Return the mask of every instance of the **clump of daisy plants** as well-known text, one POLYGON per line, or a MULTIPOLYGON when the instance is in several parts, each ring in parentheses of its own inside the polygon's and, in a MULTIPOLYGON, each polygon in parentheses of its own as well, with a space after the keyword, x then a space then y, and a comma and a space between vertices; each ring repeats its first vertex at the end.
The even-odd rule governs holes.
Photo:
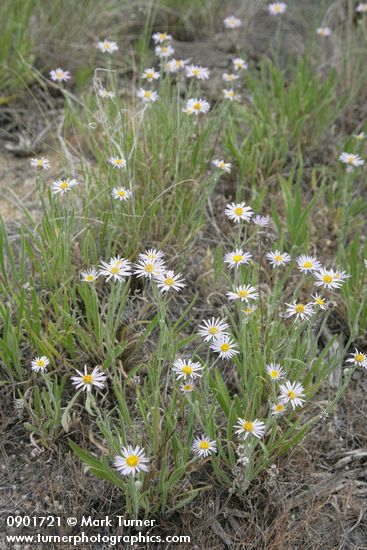
MULTIPOLYGON (((357 270, 365 270, 362 260, 350 270, 340 253, 334 260, 324 261, 322 250, 315 250, 306 227, 309 213, 288 181, 281 180, 288 233, 283 229, 276 206, 265 210, 264 194, 245 185, 243 159, 232 134, 238 116, 243 116, 240 91, 251 78, 251 68, 242 54, 235 55, 222 75, 223 87, 216 102, 206 97, 203 85, 212 76, 209 68, 176 56, 171 35, 166 32, 153 32, 155 61, 142 71, 133 99, 123 99, 111 70, 95 74, 93 95, 83 104, 84 115, 67 90, 74 77, 65 67, 50 70, 50 79, 65 97, 69 124, 85 115, 79 129, 87 155, 79 167, 75 161, 56 167, 44 156, 31 159, 42 212, 38 222, 23 225, 20 232, 21 249, 19 262, 2 226, 1 286, 11 307, 1 305, 4 326, 1 347, 6 380, 15 386, 29 416, 25 426, 46 447, 57 439, 66 440, 72 449, 88 466, 89 472, 115 485, 122 493, 128 514, 168 513, 180 508, 211 487, 213 479, 232 493, 243 495, 254 479, 264 474, 270 465, 296 445, 334 410, 355 369, 367 370, 367 357, 361 349, 352 347, 365 304, 357 308, 340 354, 335 354, 334 337, 325 342, 325 329, 338 305, 351 296, 350 284, 357 270), (208 221, 215 237, 205 260, 194 255, 199 232, 208 221), (238 186, 214 216, 211 200, 216 188, 229 182, 238 186), (339 384, 321 406, 315 397, 328 386, 329 377, 342 362, 345 366, 339 384), (103 441, 103 447, 80 443, 85 425, 103 441), (217 296, 207 309, 207 296, 217 296)), ((345 186, 351 186, 364 164, 362 151, 351 143, 335 159, 335 171, 345 164, 345 186)), ((120 49, 117 42, 103 37, 95 46, 110 65, 120 49)), ((267 16, 286 18, 288 4, 278 1, 267 5, 267 16)), ((230 14, 222 22, 229 33, 241 32, 242 19, 230 14)), ((332 36, 332 29, 318 26, 316 33, 323 39, 332 36)), ((366 136, 361 129, 353 139, 362 143, 366 136)), ((258 98, 254 94, 251 108, 256 109, 258 98)), ((263 134, 249 132, 249 140, 263 134)), ((282 162, 287 158, 288 148, 283 149, 282 162)))

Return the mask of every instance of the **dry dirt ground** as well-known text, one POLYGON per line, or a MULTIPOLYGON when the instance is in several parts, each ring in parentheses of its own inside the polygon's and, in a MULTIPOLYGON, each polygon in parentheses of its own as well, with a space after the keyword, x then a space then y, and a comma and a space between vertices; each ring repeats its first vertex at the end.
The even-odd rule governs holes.
MULTIPOLYGON (((362 373, 356 372, 349 388, 335 415, 324 420, 297 449, 271 468, 254 485, 244 499, 230 496, 215 485, 179 514, 169 518, 159 518, 157 529, 150 532, 164 534, 190 534, 192 543, 181 548, 203 549, 220 549, 225 548, 277 550, 284 549, 361 550, 367 548, 367 438, 366 429, 367 407, 365 396, 367 385, 362 373)), ((0 481, 1 492, 0 511, 1 518, 11 514, 25 515, 29 514, 74 516, 91 515, 115 515, 122 514, 119 493, 102 481, 92 477, 72 454, 64 442, 57 451, 41 449, 23 428, 23 412, 16 408, 10 396, 5 394, 1 397, 6 400, 1 410, 8 412, 1 417, 2 435, 0 441, 1 460, 0 481)), ((71 528, 59 534, 74 534, 71 528)), ((119 534, 110 532, 105 528, 104 534, 119 534)))

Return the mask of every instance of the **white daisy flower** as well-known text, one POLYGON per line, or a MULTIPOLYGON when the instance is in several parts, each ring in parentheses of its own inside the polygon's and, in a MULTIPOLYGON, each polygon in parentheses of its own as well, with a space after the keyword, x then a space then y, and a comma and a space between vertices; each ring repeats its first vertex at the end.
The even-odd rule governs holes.
POLYGON ((186 114, 191 115, 193 114, 198 115, 203 113, 203 114, 207 113, 210 109, 210 105, 206 100, 202 99, 190 98, 187 102, 183 110, 186 114))
POLYGON ((151 82, 154 80, 158 80, 160 77, 160 73, 157 71, 156 71, 154 67, 150 68, 145 69, 142 75, 142 79, 145 79, 151 82))
POLYGON ((35 168, 40 169, 46 170, 50 168, 50 164, 49 160, 44 157, 40 157, 42 158, 32 158, 30 162, 31 166, 35 168))
POLYGON ((83 390, 89 392, 92 390, 92 386, 95 386, 100 389, 104 388, 107 377, 102 373, 100 371, 98 367, 94 368, 91 374, 88 373, 87 366, 84 366, 84 373, 79 371, 80 370, 75 369, 79 376, 75 376, 71 377, 72 382, 74 386, 78 389, 82 388, 83 390))
POLYGON ((137 92, 136 94, 138 98, 142 100, 143 102, 148 103, 157 101, 158 97, 158 93, 155 91, 150 90, 142 88, 140 88, 137 92))
POLYGON ((225 28, 232 29, 239 28, 242 24, 242 23, 241 19, 238 18, 232 15, 227 17, 223 21, 225 28))
POLYGON ((233 202, 226 205, 225 214, 228 218, 238 223, 242 220, 249 222, 253 215, 253 211, 251 207, 246 206, 246 202, 236 203, 233 202))
POLYGON ((161 46, 156 46, 155 49, 155 54, 160 57, 163 58, 167 58, 174 54, 174 50, 175 51, 173 47, 169 45, 165 45, 161 46))
POLYGON ((270 252, 266 254, 266 258, 267 258, 274 268, 276 267, 285 265, 291 261, 291 257, 288 253, 284 252, 280 252, 279 250, 275 250, 274 252, 270 252))
POLYGON ((326 310, 328 306, 328 304, 325 298, 324 298, 317 293, 314 294, 316 295, 312 295, 313 301, 314 299, 313 304, 319 306, 321 310, 326 310))
POLYGON ((165 32, 157 32, 152 35, 153 40, 156 44, 160 44, 166 41, 168 41, 172 40, 172 36, 169 34, 165 32))
POLYGON ((248 285, 242 285, 235 288, 235 292, 230 292, 232 291, 227 292, 227 296, 229 300, 235 300, 240 299, 241 301, 256 300, 259 296, 257 292, 255 287, 248 285))
POLYGON ((266 370, 269 376, 274 380, 278 380, 285 377, 285 373, 282 367, 278 364, 274 363, 269 363, 271 364, 266 365, 266 370))
POLYGON ((328 27, 320 27, 318 28, 317 28, 316 32, 319 36, 324 37, 330 37, 332 33, 331 29, 328 27))
POLYGON ((318 261, 316 257, 312 256, 304 255, 299 255, 296 260, 298 268, 300 271, 306 273, 312 271, 317 271, 322 267, 320 262, 318 261))
POLYGON ((126 168, 127 162, 126 164, 126 159, 122 157, 110 157, 109 162, 113 167, 118 169, 122 169, 126 168))
POLYGON ((268 5, 268 10, 271 15, 277 15, 285 13, 285 12, 287 8, 287 4, 283 2, 275 2, 268 5))
POLYGON ((189 393, 193 392, 195 388, 195 382, 189 379, 180 385, 180 391, 184 393, 189 393))
POLYGON ((361 141, 365 140, 366 139, 366 135, 365 132, 362 131, 357 134, 354 134, 353 137, 358 140, 361 141))
POLYGON ((202 376, 201 371, 202 371, 202 367, 200 363, 191 361, 190 359, 186 360, 180 359, 176 359, 173 364, 173 371, 176 375, 178 379, 194 379, 202 376))
POLYGON ((334 273, 336 280, 337 280, 343 283, 346 279, 350 278, 353 276, 350 274, 348 274, 344 271, 338 270, 337 268, 334 273))
POLYGON ((169 60, 165 65, 165 70, 169 72, 170 73, 175 73, 185 68, 185 67, 189 61, 188 60, 178 59, 172 58, 174 59, 169 60))
POLYGON ((139 258, 142 260, 149 260, 153 261, 158 260, 163 260, 165 254, 161 251, 154 249, 148 249, 143 253, 139 253, 139 258))
POLYGON ((237 424, 233 427, 236 429, 236 434, 243 435, 245 440, 250 434, 258 438, 262 438, 266 431, 266 427, 264 422, 257 419, 250 421, 243 418, 238 418, 237 424))
POLYGON ((107 99, 114 99, 115 95, 114 92, 106 90, 105 88, 99 88, 98 91, 98 95, 102 98, 107 99))
POLYGON ((144 450, 138 446, 134 448, 129 445, 126 447, 121 447, 121 456, 119 455, 114 457, 114 465, 119 473, 125 476, 132 475, 134 478, 136 473, 143 472, 147 472, 149 469, 148 465, 149 461, 145 454, 144 450))
POLYGON ((227 99, 231 101, 239 101, 241 98, 241 96, 235 92, 233 88, 229 89, 223 89, 224 99, 227 99))
POLYGON ((48 358, 46 356, 43 356, 39 357, 35 357, 31 362, 31 369, 36 372, 43 371, 41 372, 46 372, 48 366, 50 362, 48 358))
POLYGON ((248 69, 248 66, 245 60, 239 57, 232 59, 232 62, 234 66, 234 70, 238 71, 239 70, 243 69, 244 70, 248 69))
POLYGON ((336 275, 333 269, 326 270, 323 266, 318 272, 314 272, 313 275, 316 279, 314 284, 317 286, 321 286, 327 289, 339 289, 342 285, 342 281, 336 277, 336 275))
POLYGON ((60 68, 56 68, 58 69, 52 70, 50 72, 50 77, 52 81, 58 82, 62 82, 70 80, 71 76, 69 71, 65 71, 60 68))
POLYGON ((99 267, 99 275, 106 277, 106 283, 111 279, 118 281, 122 281, 126 277, 131 276, 131 264, 128 259, 121 258, 118 256, 110 259, 109 262, 102 261, 99 267))
POLYGON ((118 50, 119 49, 116 42, 105 39, 106 40, 100 41, 99 41, 96 47, 102 52, 111 54, 118 50))
POLYGON ((224 259, 224 263, 228 264, 230 268, 236 267, 237 269, 240 265, 244 265, 250 263, 252 257, 250 253, 245 252, 241 249, 237 249, 233 252, 225 254, 224 259))
POLYGON ((286 303, 285 305, 288 306, 286 312, 287 317, 296 316, 295 320, 299 319, 303 320, 307 319, 312 316, 314 312, 312 303, 306 304, 295 302, 291 304, 286 303))
POLYGON ((257 307, 258 306, 252 305, 247 305, 245 309, 242 310, 242 311, 246 316, 250 316, 251 315, 256 311, 257 307))
POLYGON ((270 221, 270 217, 268 216, 256 215, 252 220, 252 222, 256 225, 260 227, 266 227, 269 225, 270 221))
POLYGON ((273 404, 271 408, 273 417, 274 416, 283 414, 285 412, 286 408, 285 404, 280 401, 278 402, 273 404))
POLYGON ((160 275, 165 271, 165 266, 163 261, 158 259, 153 260, 147 259, 141 259, 134 265, 134 269, 135 267, 134 273, 138 278, 142 277, 151 279, 152 277, 160 275))
POLYGON ((205 339, 203 341, 208 341, 216 339, 224 335, 228 335, 227 329, 229 328, 229 325, 221 319, 213 317, 211 320, 204 320, 199 327, 198 334, 205 339))
POLYGON ((351 355, 346 361, 347 363, 351 363, 355 365, 356 366, 361 366, 367 369, 367 355, 359 351, 355 347, 355 352, 351 354, 351 355))
POLYGON ((123 187, 112 188, 112 197, 117 200, 120 201, 126 201, 130 198, 132 194, 131 191, 123 187))
POLYGON ((362 13, 367 12, 367 3, 359 3, 357 7, 356 6, 356 11, 362 13))
POLYGON ((52 183, 51 188, 52 192, 55 194, 65 194, 78 184, 78 183, 75 179, 71 179, 67 178, 68 179, 60 179, 52 183))
POLYGON ((92 283, 92 282, 96 281, 99 275, 99 274, 94 267, 93 265, 90 269, 86 270, 81 272, 80 275, 82 282, 92 283))
POLYGON ((304 389, 302 385, 298 382, 294 382, 286 381, 285 384, 279 385, 280 395, 280 401, 285 404, 290 403, 293 409, 298 405, 303 406, 303 402, 305 401, 304 389))
POLYGON ((171 289, 175 290, 178 292, 186 286, 186 285, 182 276, 181 273, 175 274, 173 270, 169 270, 164 273, 158 275, 154 277, 158 287, 162 293, 169 291, 171 289))
POLYGON ((208 80, 210 72, 208 68, 196 65, 189 65, 185 67, 185 73, 188 78, 195 78, 199 80, 208 80))
POLYGON ((224 334, 219 337, 215 339, 210 347, 214 352, 219 353, 219 357, 222 359, 230 358, 239 353, 238 349, 238 344, 231 338, 227 335, 224 334))
POLYGON ((232 73, 223 73, 222 77, 225 82, 233 82, 239 79, 239 75, 232 73))
POLYGON ((215 159, 211 163, 217 168, 227 173, 230 173, 231 171, 231 163, 227 163, 223 160, 215 159))
POLYGON ((212 454, 217 452, 217 448, 216 441, 210 440, 210 438, 205 436, 201 436, 196 438, 195 439, 192 446, 194 453, 200 457, 206 457, 212 454))
POLYGON ((342 163, 346 164, 352 167, 357 167, 363 165, 365 161, 359 156, 360 155, 344 152, 340 155, 339 159, 342 163))

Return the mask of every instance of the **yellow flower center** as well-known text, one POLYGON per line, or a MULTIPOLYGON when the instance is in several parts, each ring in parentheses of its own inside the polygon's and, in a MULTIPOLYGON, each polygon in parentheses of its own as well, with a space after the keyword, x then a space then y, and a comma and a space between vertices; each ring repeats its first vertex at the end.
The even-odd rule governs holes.
POLYGON ((167 279, 166 277, 165 283, 167 286, 171 286, 174 285, 174 279, 172 277, 168 277, 167 279))
POLYGON ((297 313, 302 313, 305 311, 305 307, 304 304, 297 304, 295 308, 297 313))
POLYGON ((303 267, 306 268, 311 268, 313 264, 312 263, 311 261, 306 261, 305 263, 304 261, 303 267))
POLYGON ((168 49, 166 46, 163 46, 161 49, 162 53, 167 53, 168 49))
POLYGON ((190 376, 192 373, 192 367, 188 365, 184 365, 182 368, 182 372, 187 376, 190 376))
POLYGON ((128 466, 133 468, 137 466, 138 465, 139 459, 137 455, 133 454, 131 454, 126 458, 126 462, 128 466))
POLYGON ((118 194, 121 198, 125 197, 126 193, 125 191, 120 190, 119 192, 118 190, 118 194))
POLYGON ((244 311, 246 314, 250 314, 252 312, 252 308, 251 307, 247 307, 244 311))
POLYGON ((110 268, 110 272, 113 274, 117 274, 119 270, 120 269, 116 266, 114 266, 110 268))
POLYGON ((192 70, 192 74, 196 76, 198 76, 200 74, 200 70, 197 68, 196 68, 192 70))
POLYGON ((242 216, 243 214, 243 208, 241 207, 237 207, 236 209, 235 207, 234 213, 238 216, 242 216))
POLYGON ((349 155, 347 158, 347 163, 352 164, 353 164, 354 160, 354 156, 353 155, 349 155))
POLYGON ((38 359, 36 363, 38 367, 44 367, 45 363, 43 359, 38 359))
POLYGON ((277 13, 280 13, 282 9, 282 6, 280 4, 276 4, 274 7, 274 11, 277 13))
POLYGON ((228 343, 222 343, 220 347, 220 349, 222 352, 226 352, 230 350, 230 344, 228 343))
POLYGON ((214 335, 216 334, 220 331, 219 330, 216 326, 211 326, 213 327, 210 327, 208 332, 210 332, 208 333, 214 335))
POLYGON ((324 305, 325 304, 325 300, 319 297, 316 299, 316 303, 320 305, 324 305))
POLYGON ((146 74, 147 78, 149 79, 153 78, 154 74, 152 71, 148 71, 146 74))
POLYGON ((149 273, 153 272, 154 271, 154 267, 153 264, 150 263, 145 266, 145 271, 149 273))
POLYGON ((144 93, 144 97, 149 98, 151 97, 151 92, 148 90, 147 89, 144 93))
POLYGON ((93 281, 94 279, 93 275, 90 274, 86 276, 86 280, 89 281, 93 281))
POLYGON ((247 421, 246 420, 243 424, 243 428, 248 432, 252 432, 254 428, 254 426, 253 422, 247 421))
POLYGON ((246 298, 248 295, 248 291, 243 289, 239 291, 238 294, 241 298, 246 298))
POLYGON ((92 384, 93 379, 92 375, 88 374, 87 374, 83 376, 83 382, 86 384, 92 384))
POLYGON ((274 369, 274 370, 271 371, 271 377, 274 378, 274 379, 279 377, 279 371, 274 369))
POLYGON ((123 164, 123 160, 121 159, 116 159, 115 162, 117 165, 121 165, 123 164))
POLYGON ((58 78, 62 78, 64 74, 63 71, 56 71, 56 75, 58 78))
POLYGON ((68 182, 66 181, 62 181, 60 184, 60 188, 64 190, 68 188, 68 182))
POLYGON ((220 161, 222 162, 219 162, 218 167, 222 169, 226 168, 225 167, 225 165, 224 161, 220 161))
POLYGON ((228 92, 228 96, 232 97, 236 96, 235 95, 233 90, 229 90, 228 92))
POLYGON ((331 275, 327 274, 323 276, 323 281, 328 284, 332 283, 333 278, 332 277, 331 275))
POLYGON ((359 353, 355 355, 355 360, 358 362, 363 362, 365 359, 365 355, 361 353, 359 353))
POLYGON ((296 393, 292 390, 288 391, 288 394, 287 394, 290 399, 295 399, 296 397, 296 393))
POLYGON ((283 258, 282 257, 281 255, 276 255, 275 258, 276 262, 281 262, 283 258))
POLYGON ((186 392, 188 392, 192 391, 193 388, 191 384, 187 384, 183 386, 183 390, 186 392))
POLYGON ((165 33, 161 33, 160 32, 159 37, 161 40, 165 40, 167 36, 167 34, 165 33))
POLYGON ((38 167, 39 165, 39 167, 43 166, 43 161, 42 159, 38 159, 36 163, 38 167))
POLYGON ((199 444, 200 449, 204 450, 208 450, 209 448, 209 442, 207 441, 201 441, 199 444))
POLYGON ((233 256, 233 260, 235 263, 239 263, 243 258, 243 255, 237 254, 233 256))
POLYGON ((275 410, 278 412, 282 412, 284 409, 284 405, 281 403, 277 403, 279 404, 276 404, 275 410))

